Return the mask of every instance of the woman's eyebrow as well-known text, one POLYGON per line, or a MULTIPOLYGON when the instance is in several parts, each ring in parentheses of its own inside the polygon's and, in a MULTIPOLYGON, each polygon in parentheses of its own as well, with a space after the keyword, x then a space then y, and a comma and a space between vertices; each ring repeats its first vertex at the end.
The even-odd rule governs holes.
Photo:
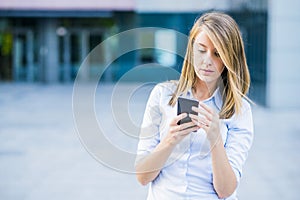
MULTIPOLYGON (((205 48, 209 48, 207 46, 199 42, 197 44, 205 48)), ((212 50, 217 51, 217 49, 215 48, 212 50)))
POLYGON ((207 47, 207 46, 199 42, 198 41, 198 45, 205 47, 207 47))

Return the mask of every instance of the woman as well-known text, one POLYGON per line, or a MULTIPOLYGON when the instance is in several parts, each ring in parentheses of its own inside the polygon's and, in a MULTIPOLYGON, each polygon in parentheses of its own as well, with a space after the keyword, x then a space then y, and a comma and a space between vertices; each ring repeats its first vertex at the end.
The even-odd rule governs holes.
POLYGON ((250 83, 250 78, 244 50, 244 46, 239 29, 235 21, 225 13, 211 12, 203 15, 196 21, 190 33, 185 59, 179 81, 162 83, 155 86, 149 98, 145 112, 141 131, 136 164, 137 178, 142 185, 150 184, 148 196, 148 200, 207 199, 237 199, 236 190, 242 174, 242 168, 253 140, 253 128, 251 108, 246 96, 250 83), (199 101, 199 106, 192 108, 198 115, 184 113, 177 115, 177 100, 179 96, 199 101), (179 121, 187 116, 191 118, 191 122, 178 125, 179 121))

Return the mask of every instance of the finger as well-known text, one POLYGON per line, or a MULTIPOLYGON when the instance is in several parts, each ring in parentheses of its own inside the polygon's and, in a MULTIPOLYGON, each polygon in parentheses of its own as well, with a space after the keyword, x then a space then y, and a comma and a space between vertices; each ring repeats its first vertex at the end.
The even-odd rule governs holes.
POLYGON ((171 125, 177 125, 177 124, 180 120, 185 118, 186 116, 187 118, 187 113, 182 113, 180 114, 173 119, 170 124, 171 125))
POLYGON ((197 124, 198 125, 200 123, 204 125, 208 125, 210 122, 206 117, 202 116, 195 115, 193 114, 189 114, 189 117, 194 120, 197 124))
POLYGON ((210 114, 208 111, 201 107, 198 107, 194 106, 193 105, 192 110, 201 114, 204 115, 210 114))
POLYGON ((184 136, 191 133, 192 132, 196 131, 200 128, 198 126, 194 126, 180 131, 179 130, 178 135, 183 136, 184 136))
POLYGON ((179 132, 190 127, 192 127, 196 125, 197 124, 195 124, 192 122, 187 122, 189 123, 180 124, 182 125, 177 125, 172 128, 171 133, 179 132))
POLYGON ((206 110, 202 108, 196 107, 193 106, 192 109, 193 111, 197 112, 208 119, 209 120, 213 119, 212 118, 212 114, 210 113, 206 110))
POLYGON ((185 123, 178 126, 180 126, 180 130, 183 130, 188 128, 193 127, 196 125, 195 123, 191 121, 192 122, 185 123))
POLYGON ((211 108, 204 103, 203 102, 199 102, 199 105, 207 111, 208 113, 213 114, 214 112, 211 108))
POLYGON ((197 127, 202 128, 203 124, 196 120, 192 119, 192 120, 196 125, 197 127))
POLYGON ((197 129, 201 129, 202 128, 207 134, 210 128, 208 125, 202 123, 198 123, 197 127, 199 128, 197 129))
POLYGON ((210 127, 209 125, 205 126, 203 124, 203 127, 202 127, 206 133, 209 133, 210 127))
POLYGON ((192 119, 193 123, 195 123, 197 127, 198 126, 200 128, 206 127, 207 125, 207 124, 201 121, 196 120, 192 119))

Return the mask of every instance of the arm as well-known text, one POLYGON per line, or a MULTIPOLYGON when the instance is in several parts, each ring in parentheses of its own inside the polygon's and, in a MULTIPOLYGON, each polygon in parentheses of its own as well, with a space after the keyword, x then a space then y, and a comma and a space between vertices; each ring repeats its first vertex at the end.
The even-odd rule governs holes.
POLYGON ((151 153, 136 164, 136 175, 138 180, 142 185, 146 185, 157 177, 161 170, 171 153, 173 149, 173 145, 163 142, 159 143, 152 153, 151 153))
POLYGON ((237 186, 237 182, 236 177, 230 164, 224 147, 221 138, 214 144, 211 144, 212 169, 213 171, 213 184, 216 191, 218 195, 218 197, 222 199, 230 196, 235 190, 237 186))
POLYGON ((212 164, 213 176, 213 184, 215 189, 217 193, 220 198, 225 198, 231 195, 235 190, 239 181, 242 166, 245 161, 247 153, 250 148, 253 134, 252 125, 252 116, 250 106, 243 111, 239 116, 234 118, 230 124, 231 124, 228 128, 228 134, 226 143, 225 148, 223 145, 220 132, 219 123, 219 118, 217 114, 211 109, 206 105, 200 102, 200 108, 193 108, 196 112, 200 113, 200 117, 195 115, 191 116, 195 123, 198 123, 198 126, 206 131, 208 140, 210 141, 211 151, 212 164))
POLYGON ((150 154, 140 160, 136 165, 137 178, 139 182, 143 185, 145 185, 152 181, 156 178, 167 161, 172 152, 174 147, 187 135, 192 132, 199 128, 192 122, 186 123, 181 125, 177 125, 177 122, 188 115, 184 113, 175 117, 170 124, 170 128, 168 133, 166 137, 160 142, 150 154))

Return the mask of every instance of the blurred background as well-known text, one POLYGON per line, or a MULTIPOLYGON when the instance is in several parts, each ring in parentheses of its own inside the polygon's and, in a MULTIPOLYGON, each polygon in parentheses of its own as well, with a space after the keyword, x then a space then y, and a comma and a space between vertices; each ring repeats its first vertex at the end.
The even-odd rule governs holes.
MULTIPOLYGON (((148 187, 143 187, 138 184, 133 174, 122 173, 100 164, 87 153, 76 134, 72 111, 72 96, 73 84, 81 64, 92 50, 98 46, 98 53, 82 76, 87 81, 94 81, 101 74, 96 98, 100 103, 103 99, 111 100, 115 84, 121 82, 124 93, 120 92, 118 97, 120 101, 132 84, 137 86, 129 102, 130 116, 138 124, 141 120, 146 101, 154 83, 178 78, 181 69, 182 57, 156 48, 162 46, 174 52, 185 51, 187 41, 178 38, 176 32, 187 35, 197 17, 206 11, 217 10, 230 14, 238 23, 243 37, 252 83, 249 96, 256 104, 252 106, 255 125, 255 140, 247 162, 239 193, 240 199, 297 199, 297 189, 300 185, 300 158, 297 154, 300 143, 300 100, 300 72, 300 37, 300 2, 295 0, 276 1, 260 0, 180 0, 175 2, 171 0, 89 0, 81 1, 59 0, 28 1, 2 0, 0 4, 0 199, 145 199, 148 187), (164 29, 153 31, 144 31, 137 35, 112 39, 104 45, 97 46, 102 42, 121 32, 142 27, 159 27, 164 29), (158 70, 136 70, 129 75, 135 67, 150 63, 156 63, 164 67, 164 71, 158 70), (128 48, 133 50, 121 55, 128 48), (138 86, 149 82, 153 85, 138 86), (138 48, 147 45, 154 48, 138 48)), ((113 118, 102 126, 117 133, 106 136, 114 143, 127 144, 120 136, 122 132, 116 126, 113 118)), ((103 114, 111 116, 108 100, 103 108, 97 108, 100 121, 103 114)), ((134 151, 138 141, 135 139, 128 143, 134 151)))

